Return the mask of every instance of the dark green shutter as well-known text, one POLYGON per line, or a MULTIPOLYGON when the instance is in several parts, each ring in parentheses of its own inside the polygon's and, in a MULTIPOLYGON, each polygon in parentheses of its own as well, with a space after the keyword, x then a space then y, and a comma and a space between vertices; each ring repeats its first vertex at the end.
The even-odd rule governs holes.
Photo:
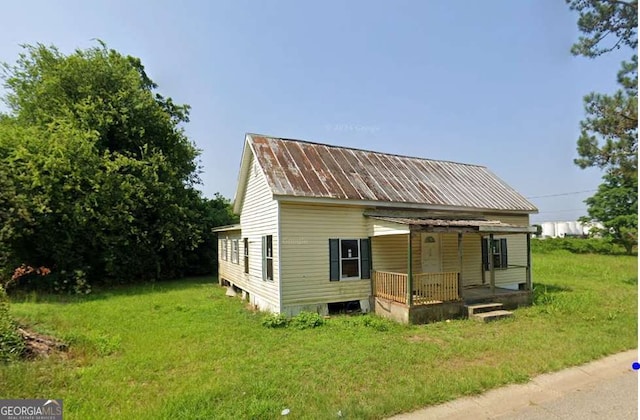
POLYGON ((340 266, 339 239, 329 239, 329 246, 330 268, 330 281, 340 281, 340 266))
POLYGON ((365 238, 360 240, 360 248, 361 270, 361 279, 371 279, 371 259, 370 238, 365 238))
POLYGON ((501 267, 506 269, 507 267, 508 269, 507 249, 507 240, 506 238, 502 238, 501 240, 500 238, 501 259, 501 267))
POLYGON ((489 239, 485 237, 481 238, 482 250, 482 258, 484 271, 489 271, 489 258, 488 243, 489 239))
POLYGON ((266 280, 267 276, 266 257, 266 252, 267 240, 266 236, 263 236, 262 239, 262 280, 266 280))

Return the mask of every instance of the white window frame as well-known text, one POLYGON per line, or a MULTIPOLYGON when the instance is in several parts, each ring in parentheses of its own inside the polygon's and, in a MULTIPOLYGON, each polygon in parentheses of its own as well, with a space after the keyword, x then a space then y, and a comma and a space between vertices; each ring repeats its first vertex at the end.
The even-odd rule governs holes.
POLYGON ((230 242, 232 243, 231 256, 231 262, 237 264, 239 264, 239 243, 238 239, 234 239, 230 242))
POLYGON ((248 238, 243 238, 243 270, 245 274, 249 274, 249 242, 248 238))
POLYGON ((221 260, 226 261, 228 261, 228 256, 227 249, 228 247, 227 240, 225 237, 224 239, 220 239, 220 244, 221 260))
POLYGON ((264 235, 263 238, 263 281, 268 281, 273 282, 275 276, 274 272, 273 259, 273 235, 264 235), (271 278, 269 278, 268 271, 269 261, 271 261, 271 278), (271 238, 271 246, 270 250, 272 255, 269 255, 269 238, 271 238))
POLYGON ((361 270, 361 256, 360 239, 339 239, 339 254, 340 276, 340 281, 347 280, 347 281, 352 280, 360 280, 362 275, 361 270), (350 277, 343 277, 343 260, 357 260, 358 268, 358 275, 350 277), (357 257, 343 257, 342 252, 342 241, 356 241, 357 245, 357 257))

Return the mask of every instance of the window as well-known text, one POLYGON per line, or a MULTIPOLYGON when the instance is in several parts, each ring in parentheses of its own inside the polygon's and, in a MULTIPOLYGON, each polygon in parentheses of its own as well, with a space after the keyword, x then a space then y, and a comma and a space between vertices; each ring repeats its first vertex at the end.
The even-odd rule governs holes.
POLYGON ((245 273, 249 273, 249 243, 248 238, 244 238, 243 244, 244 260, 244 271, 245 273))
POLYGON ((495 269, 508 269, 507 244, 507 239, 503 238, 499 239, 483 238, 482 245, 483 263, 485 272, 490 270, 490 261, 495 269))
POLYGON ((233 239, 235 240, 232 240, 231 261, 232 263, 239 264, 239 242, 237 239, 233 239))
POLYGON ((263 280, 273 281, 273 239, 272 235, 266 235, 268 236, 263 236, 262 241, 263 267, 263 280))
POLYGON ((359 240, 340 240, 340 266, 341 270, 340 273, 341 279, 350 278, 360 278, 360 272, 359 245, 359 240))
POLYGON ((222 239, 220 240, 221 258, 222 260, 226 261, 228 260, 227 243, 227 239, 222 239))
POLYGON ((334 281, 354 279, 370 279, 370 240, 366 238, 364 239, 329 239, 329 245, 330 267, 330 280, 334 281))

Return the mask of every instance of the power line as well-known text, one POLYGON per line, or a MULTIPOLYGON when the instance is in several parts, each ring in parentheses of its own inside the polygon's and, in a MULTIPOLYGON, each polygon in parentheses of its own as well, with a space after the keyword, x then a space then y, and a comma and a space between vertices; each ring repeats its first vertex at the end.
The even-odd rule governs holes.
POLYGON ((571 209, 557 210, 545 211, 537 213, 538 215, 542 214, 557 213, 568 212, 572 212, 577 211, 586 212, 586 209, 582 208, 583 209, 571 209))
POLYGON ((547 195, 537 196, 525 197, 528 199, 544 198, 551 197, 564 196, 580 194, 589 192, 593 192, 597 191, 597 189, 593 189, 591 190, 587 190, 570 192, 560 193, 547 195))

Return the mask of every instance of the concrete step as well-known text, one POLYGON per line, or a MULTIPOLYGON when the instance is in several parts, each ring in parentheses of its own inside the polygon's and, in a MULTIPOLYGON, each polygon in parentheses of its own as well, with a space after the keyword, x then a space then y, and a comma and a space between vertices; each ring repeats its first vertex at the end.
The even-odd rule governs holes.
POLYGON ((493 311, 473 314, 470 318, 479 321, 483 322, 487 322, 499 319, 506 318, 513 316, 512 312, 504 310, 495 310, 493 311))
POLYGON ((482 304, 477 304, 465 305, 467 309, 469 318, 470 317, 475 314, 497 310, 503 307, 503 303, 480 303, 482 304))

